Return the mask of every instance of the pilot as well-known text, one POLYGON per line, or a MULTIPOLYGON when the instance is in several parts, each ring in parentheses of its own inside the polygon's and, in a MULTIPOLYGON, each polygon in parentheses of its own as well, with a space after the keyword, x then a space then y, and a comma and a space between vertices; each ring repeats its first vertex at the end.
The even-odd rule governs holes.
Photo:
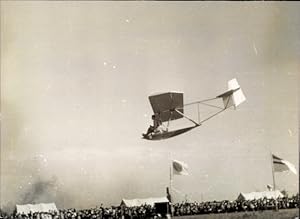
POLYGON ((153 125, 155 130, 159 130, 158 129, 162 124, 162 120, 161 122, 160 115, 158 114, 154 114, 156 115, 152 115, 153 125))
POLYGON ((152 134, 152 132, 153 134, 155 130, 154 126, 150 125, 148 129, 146 134, 143 135, 148 136, 152 134))
POLYGON ((155 133, 162 132, 163 129, 161 128, 162 124, 162 122, 160 118, 159 114, 154 114, 156 115, 152 115, 153 125, 149 125, 151 126, 149 127, 146 134, 143 135, 145 136, 150 136, 155 133))

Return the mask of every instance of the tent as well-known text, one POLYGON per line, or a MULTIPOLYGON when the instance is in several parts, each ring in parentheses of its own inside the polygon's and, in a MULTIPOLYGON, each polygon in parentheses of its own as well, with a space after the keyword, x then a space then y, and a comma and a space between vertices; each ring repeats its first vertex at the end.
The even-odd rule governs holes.
POLYGON ((36 212, 43 212, 58 211, 57 207, 56 207, 55 203, 42 203, 38 204, 32 204, 20 205, 16 205, 17 214, 18 213, 23 213, 27 214, 31 212, 33 213, 36 212))
POLYGON ((255 200, 265 198, 269 199, 274 198, 280 198, 284 197, 282 193, 278 190, 274 191, 270 191, 258 192, 244 193, 240 193, 237 199, 238 200, 240 201, 245 200, 255 200))
POLYGON ((158 203, 169 203, 169 200, 165 197, 157 197, 155 198, 137 199, 122 199, 121 204, 121 206, 131 207, 140 206, 145 204, 153 206, 158 203))
POLYGON ((122 199, 121 204, 121 206, 130 207, 137 207, 147 204, 145 205, 150 205, 153 207, 155 207, 155 212, 158 213, 163 216, 167 216, 168 213, 170 208, 169 203, 169 199, 168 201, 167 197, 158 197, 154 198, 138 199, 122 199))

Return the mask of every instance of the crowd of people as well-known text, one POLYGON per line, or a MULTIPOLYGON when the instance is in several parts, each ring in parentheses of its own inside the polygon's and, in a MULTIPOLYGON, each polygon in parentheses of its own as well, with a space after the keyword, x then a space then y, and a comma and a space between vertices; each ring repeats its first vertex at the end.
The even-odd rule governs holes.
POLYGON ((173 205, 173 216, 193 215, 200 214, 220 213, 243 212, 249 211, 253 211, 274 210, 278 209, 299 208, 299 195, 290 198, 286 197, 285 198, 271 199, 266 198, 254 200, 248 201, 250 200, 223 201, 203 202, 199 203, 197 202, 189 203, 187 202, 179 204, 179 203, 173 205))
POLYGON ((143 206, 134 207, 116 206, 118 207, 111 206, 113 207, 102 207, 104 206, 88 209, 79 210, 73 209, 60 209, 57 213, 56 211, 44 212, 38 212, 26 214, 22 213, 18 213, 16 212, 12 214, 8 214, 3 212, 0 213, 0 218, 3 219, 137 219, 156 218, 161 216, 155 212, 155 208, 150 205, 141 205, 143 206))
MULTIPOLYGON (((71 209, 62 209, 57 212, 56 211, 48 212, 38 212, 26 214, 14 212, 13 214, 8 214, 0 210, 0 219, 142 219, 159 218, 163 216, 155 208, 155 206, 145 205, 134 207, 119 206, 113 207, 104 207, 102 206, 94 208, 81 210, 71 209)), ((294 208, 299 208, 299 194, 289 198, 287 197, 275 199, 269 199, 265 198, 261 199, 248 201, 246 200, 226 201, 198 202, 185 202, 172 204, 171 207, 173 216, 193 215, 202 214, 230 213, 237 212, 272 210, 294 208)))

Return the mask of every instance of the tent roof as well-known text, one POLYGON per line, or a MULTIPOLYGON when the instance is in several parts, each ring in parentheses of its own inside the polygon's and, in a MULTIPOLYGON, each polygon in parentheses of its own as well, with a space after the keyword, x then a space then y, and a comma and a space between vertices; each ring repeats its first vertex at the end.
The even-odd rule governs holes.
POLYGON ((264 198, 268 198, 269 199, 274 198, 283 197, 283 194, 278 190, 274 191, 268 191, 258 192, 244 193, 240 193, 240 196, 239 194, 238 199, 248 200, 252 200, 264 198))
POLYGON ((154 206, 155 203, 167 203, 170 201, 165 197, 157 197, 155 198, 136 199, 122 199, 121 205, 122 204, 123 204, 128 207, 140 206, 145 204, 149 205, 154 206))
POLYGON ((16 205, 17 213, 23 213, 27 214, 31 212, 33 213, 36 212, 45 212, 54 211, 58 211, 56 206, 55 203, 41 203, 39 204, 32 204, 20 205, 16 205))

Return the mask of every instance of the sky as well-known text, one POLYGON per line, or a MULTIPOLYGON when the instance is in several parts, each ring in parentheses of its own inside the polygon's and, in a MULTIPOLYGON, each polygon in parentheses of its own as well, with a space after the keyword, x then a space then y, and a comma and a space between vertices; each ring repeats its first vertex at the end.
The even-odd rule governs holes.
MULTIPOLYGON (((271 153, 290 161, 298 168, 298 89, 300 50, 300 4, 296 2, 136 2, 24 1, 1 1, 1 196, 1 207, 6 208, 19 204, 46 202, 55 202, 59 208, 88 208, 101 205, 118 205, 122 199, 157 197, 165 195, 165 189, 169 184, 169 169, 171 159, 183 161, 189 165, 189 176, 174 176, 172 188, 175 202, 184 201, 234 200, 240 192, 265 191, 267 184, 272 184, 272 172, 271 153), (235 77, 241 86, 247 100, 235 110, 229 110, 215 117, 196 129, 182 135, 162 141, 147 141, 140 138, 151 123, 152 110, 148 98, 152 93, 170 91, 183 91, 185 103, 214 97, 227 90, 227 81, 235 77)), ((298 192, 298 176, 288 172, 275 173, 276 188, 294 194, 298 192)), ((197 117, 196 111, 191 109, 186 112, 193 118, 197 117)), ((201 116, 208 115, 208 108, 201 109, 201 116)), ((179 125, 190 124, 182 121, 179 125)))

